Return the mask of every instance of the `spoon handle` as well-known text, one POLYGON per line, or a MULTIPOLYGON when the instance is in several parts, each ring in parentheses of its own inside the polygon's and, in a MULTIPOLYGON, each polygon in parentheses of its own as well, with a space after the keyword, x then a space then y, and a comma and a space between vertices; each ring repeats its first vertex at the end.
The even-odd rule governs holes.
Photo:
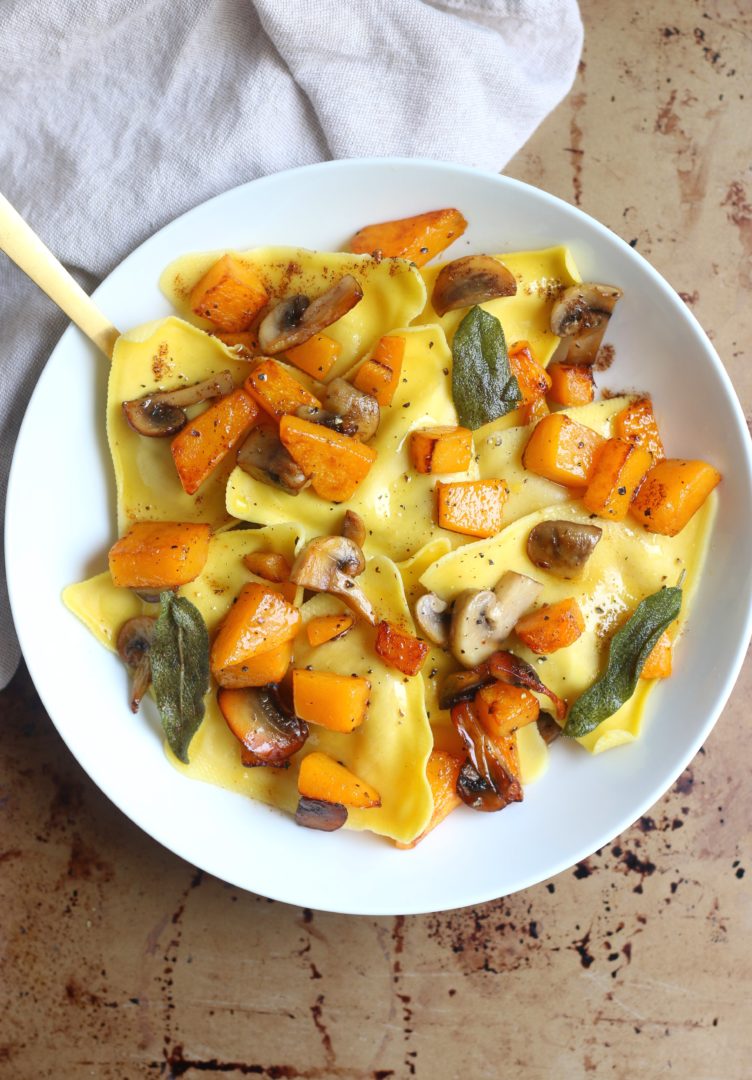
POLYGON ((107 357, 111 358, 114 345, 120 333, 111 323, 4 196, 0 192, 0 250, 4 251, 70 318, 79 328, 107 357))

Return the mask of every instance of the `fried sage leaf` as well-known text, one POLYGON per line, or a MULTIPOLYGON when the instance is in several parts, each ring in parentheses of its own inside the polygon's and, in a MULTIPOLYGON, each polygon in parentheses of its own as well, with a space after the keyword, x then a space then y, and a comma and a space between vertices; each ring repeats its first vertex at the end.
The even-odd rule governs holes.
POLYGON ((153 688, 163 728, 170 748, 182 762, 189 763, 188 748, 203 719, 205 710, 204 698, 209 686, 209 639, 206 626, 198 609, 188 600, 169 591, 160 593, 160 614, 157 620, 150 652, 153 688))
POLYGON ((679 615, 682 601, 682 590, 678 587, 667 587, 643 599, 627 622, 614 636, 610 645, 608 664, 600 678, 581 695, 570 708, 564 731, 565 735, 576 738, 589 734, 604 720, 615 713, 633 694, 645 662, 660 636, 679 615))
POLYGON ((460 424, 473 430, 512 411, 520 404, 522 397, 518 383, 510 367, 503 329, 498 319, 480 307, 475 305, 464 317, 455 334, 452 346, 453 361, 452 380, 452 393, 460 424))

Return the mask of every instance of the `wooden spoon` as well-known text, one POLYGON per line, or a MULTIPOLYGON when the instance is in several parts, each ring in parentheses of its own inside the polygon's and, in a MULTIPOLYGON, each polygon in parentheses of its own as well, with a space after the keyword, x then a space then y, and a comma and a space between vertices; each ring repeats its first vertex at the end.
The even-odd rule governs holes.
POLYGON ((0 250, 4 251, 69 317, 103 354, 111 358, 115 342, 120 333, 111 323, 4 196, 0 192, 0 250))

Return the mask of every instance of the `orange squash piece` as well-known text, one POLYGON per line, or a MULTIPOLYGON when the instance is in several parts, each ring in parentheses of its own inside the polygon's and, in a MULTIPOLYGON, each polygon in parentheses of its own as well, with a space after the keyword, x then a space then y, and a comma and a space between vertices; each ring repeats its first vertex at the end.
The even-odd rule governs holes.
POLYGON ((338 762, 322 752, 313 752, 304 757, 300 765, 298 780, 298 792, 306 797, 358 808, 372 808, 381 806, 380 795, 376 790, 338 762))
POLYGON ((263 281, 255 269, 229 254, 219 259, 196 284, 190 293, 190 307, 195 314, 210 321, 222 331, 234 333, 247 330, 256 315, 270 298, 263 281))
POLYGON ((306 626, 306 632, 309 643, 312 647, 316 647, 340 637, 350 630, 354 624, 354 616, 345 613, 315 617, 309 620, 306 626))
POLYGON ((187 494, 193 495, 224 458, 240 441, 259 416, 258 406, 243 389, 239 388, 212 404, 201 414, 189 422, 171 441, 171 451, 182 487, 187 494))
POLYGON ((525 426, 536 423, 544 417, 550 414, 550 409, 545 397, 541 396, 519 406, 519 424, 525 426))
POLYGON ((221 687, 235 689, 264 686, 281 682, 288 670, 292 660, 293 643, 289 641, 268 652, 246 659, 244 662, 219 669, 213 673, 216 680, 221 687))
POLYGON ((375 397, 380 406, 390 406, 399 383, 404 355, 405 345, 405 338, 400 336, 385 336, 380 339, 370 359, 366 360, 357 371, 352 381, 356 388, 375 397))
POLYGON ((421 214, 406 218, 367 226, 359 230, 352 239, 350 249, 353 253, 368 254, 379 252, 384 256, 404 258, 422 266, 444 250, 463 234, 467 226, 467 221, 457 209, 447 208, 421 214))
POLYGON ((530 471, 554 482, 573 488, 584 488, 589 483, 594 467, 596 452, 605 440, 593 430, 572 420, 561 412, 543 417, 537 424, 523 452, 523 466, 530 471))
POLYGON ((321 402, 312 394, 277 361, 273 359, 264 359, 255 364, 244 384, 245 389, 269 416, 276 420, 287 414, 295 413, 301 407, 321 408, 321 402))
POLYGON ((474 698, 475 708, 481 723, 489 736, 496 741, 513 734, 517 729, 537 720, 540 710, 539 704, 533 693, 524 688, 497 681, 481 689, 474 698))
POLYGON ((419 473, 441 473, 464 472, 469 466, 473 452, 473 436, 469 429, 459 426, 436 426, 413 431, 410 436, 409 451, 412 464, 419 473))
POLYGON ((665 453, 651 401, 648 397, 643 397, 630 404, 614 418, 614 431, 619 438, 632 442, 648 451, 652 456, 655 463, 665 459, 665 453))
POLYGON ((369 681, 362 677, 343 675, 330 672, 295 668, 293 672, 293 706, 295 714, 302 719, 333 731, 349 733, 362 724, 367 712, 371 687, 369 681))
POLYGON ((291 569, 291 565, 285 557, 280 554, 272 552, 253 552, 245 555, 243 561, 246 568, 259 577, 271 582, 279 583, 288 581, 291 569))
POLYGON ((665 459, 654 466, 648 473, 630 509, 632 514, 648 531, 670 536, 678 534, 702 505, 709 494, 721 480, 721 474, 708 463, 697 460, 665 459))
POLYGON ((203 569, 208 556, 211 527, 207 524, 163 522, 136 522, 109 550, 109 568, 113 583, 117 587, 160 590, 176 588, 195 579, 203 569))
POLYGON ((295 637, 302 621, 299 609, 289 602, 274 588, 253 582, 244 586, 222 622, 211 649, 211 671, 216 673, 226 668, 242 664, 255 657, 272 651, 295 637))
POLYGON ((547 655, 570 645, 579 638, 585 629, 585 622, 577 601, 573 597, 551 604, 545 605, 522 617, 515 626, 515 631, 519 639, 534 652, 541 655, 547 655))
POLYGON ((484 538, 492 536, 502 529, 502 509, 509 491, 502 479, 475 481, 437 482, 438 500, 438 522, 441 527, 457 533, 484 538))
POLYGON ((310 478, 313 489, 320 497, 336 502, 347 501, 368 473, 377 456, 376 451, 369 446, 325 427, 290 415, 282 416, 280 424, 280 439, 287 450, 306 476, 310 478))
POLYGON ((313 378, 320 381, 324 380, 331 370, 341 352, 341 344, 325 334, 315 334, 304 343, 287 350, 285 354, 288 361, 296 367, 313 378))
POLYGON ((591 480, 583 496, 583 504, 589 512, 610 520, 619 521, 626 519, 631 502, 652 465, 652 458, 648 451, 634 443, 615 438, 606 441, 598 451, 591 480))
POLYGON ((433 749, 430 754, 426 767, 426 775, 433 797, 433 811, 429 823, 423 832, 410 843, 395 842, 396 847, 403 850, 412 849, 443 821, 462 801, 456 791, 457 780, 463 763, 463 757, 441 750, 433 749))
MULTIPOLYGON (((253 333, 248 331, 240 331, 242 332, 231 333, 217 332, 213 335, 220 340, 227 346, 231 348, 240 348, 243 354, 247 354, 249 358, 258 355, 260 348, 257 336, 253 333)), ((242 360, 246 358, 245 355, 241 355, 242 360)))
POLYGON ((530 404, 543 398, 548 392, 551 386, 551 378, 547 370, 534 359, 530 345, 527 341, 519 341, 510 346, 508 357, 511 369, 517 380, 522 397, 522 406, 530 404))
POLYGON ((378 625, 375 643, 375 650, 377 654, 388 666, 392 667, 409 676, 416 676, 421 669, 429 650, 428 645, 424 642, 390 622, 383 620, 378 625))
POLYGON ((640 674, 640 678, 648 679, 665 678, 669 677, 672 673, 673 644, 668 632, 664 631, 659 638, 647 658, 640 674))
POLYGON ((574 406, 588 404, 594 400, 594 381, 592 368, 586 365, 553 363, 547 369, 551 381, 551 385, 547 395, 549 401, 563 406, 574 406))

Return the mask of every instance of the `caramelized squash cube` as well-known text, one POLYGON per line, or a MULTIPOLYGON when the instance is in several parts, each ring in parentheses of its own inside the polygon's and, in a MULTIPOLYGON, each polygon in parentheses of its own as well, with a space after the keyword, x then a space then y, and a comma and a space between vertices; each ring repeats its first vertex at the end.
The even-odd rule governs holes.
POLYGON ((233 333, 247 330, 257 314, 268 302, 269 296, 263 281, 254 268, 227 254, 218 260, 196 284, 190 293, 190 307, 195 314, 210 321, 222 331, 233 333))
POLYGON ((378 252, 387 257, 399 257, 414 262, 417 266, 422 266, 443 251, 462 235, 467 227, 467 221, 459 211, 453 208, 446 208, 405 218, 367 226, 359 230, 351 240, 350 251, 360 254, 371 254, 378 252))
POLYGON ((375 651, 385 664, 409 676, 416 676, 421 669, 429 650, 428 645, 408 632, 383 619, 378 625, 375 643, 375 651))
POLYGON ((593 473, 596 452, 605 440, 596 432, 561 413, 544 416, 537 424, 523 452, 523 466, 530 471, 554 482, 573 488, 587 487, 593 473))
POLYGON ((288 581, 291 569, 291 565, 285 557, 280 554, 272 552, 253 552, 245 555, 243 561, 246 568, 259 577, 271 582, 280 583, 288 581))
POLYGON ((352 381, 356 388, 375 397, 380 406, 390 406, 399 383, 405 348, 405 337, 392 335, 382 337, 373 352, 372 356, 363 363, 356 373, 352 381))
POLYGON ((194 580, 202 572, 208 556, 211 529, 208 524, 161 522, 135 522, 109 551, 109 568, 113 583, 116 587, 159 590, 177 588, 194 580))
POLYGON ((502 508, 508 494, 508 490, 504 481, 499 479, 478 481, 439 482, 437 486, 438 498, 438 523, 442 528, 462 534, 484 538, 492 536, 502 529, 502 508))
POLYGON ((347 613, 342 613, 315 617, 309 620, 306 626, 306 632, 309 643, 312 647, 316 647, 341 637, 351 629, 354 624, 354 617, 347 613))
POLYGON ((614 432, 619 438, 632 442, 648 451, 652 456, 655 464, 665 458, 665 452, 650 398, 643 397, 630 404, 614 418, 614 432))
POLYGON ((293 648, 291 640, 270 651, 247 659, 241 663, 219 669, 213 673, 216 680, 221 687, 236 689, 251 687, 260 687, 281 682, 288 670, 292 660, 293 648))
POLYGON ((522 397, 522 406, 528 405, 545 397, 551 386, 551 378, 549 372, 534 359, 530 345, 527 341, 520 341, 515 343, 510 347, 508 356, 511 370, 517 380, 522 397))
POLYGON ((253 658, 276 649, 296 636, 302 621, 299 609, 285 599, 280 592, 271 587, 252 582, 244 586, 222 622, 211 649, 211 670, 215 674, 226 668, 244 663, 253 658))
POLYGON ((597 453, 594 470, 589 484, 583 496, 583 504, 589 512, 610 520, 619 521, 626 519, 631 502, 652 465, 652 458, 648 451, 633 443, 615 438, 606 441, 597 453))
POLYGON ((296 715, 306 721, 337 732, 349 733, 362 724, 367 712, 371 689, 369 681, 363 677, 343 675, 330 672, 295 668, 293 672, 293 707, 296 715))
POLYGON ((463 472, 469 467, 473 452, 473 436, 469 429, 458 426, 436 426, 413 431, 410 436, 409 451, 412 464, 419 473, 442 473, 463 472))
POLYGON ((669 536, 677 535, 689 521, 721 479, 721 474, 709 464, 699 460, 665 459, 657 464, 649 471, 630 508, 632 514, 648 531, 669 536))
POLYGON ((554 363, 548 366, 548 374, 551 380, 551 385, 547 395, 549 401, 563 406, 575 406, 587 404, 594 400, 594 381, 592 368, 586 365, 554 363))
POLYGON ((573 597, 558 602, 545 605, 522 617, 515 626, 515 631, 520 641, 537 654, 547 655, 569 646, 581 636, 585 629, 585 623, 580 607, 573 597))
POLYGON ((182 487, 187 494, 193 495, 232 449, 238 444, 259 416, 258 406, 243 389, 239 388, 212 404, 201 414, 189 422, 171 441, 171 452, 182 487))
POLYGON ((519 421, 520 425, 525 426, 533 424, 550 414, 550 409, 545 397, 541 396, 533 399, 527 403, 523 403, 519 408, 519 421))
POLYGON ((475 709, 482 725, 490 737, 496 741, 513 734, 517 729, 537 720, 540 710, 538 701, 530 690, 495 680, 489 685, 481 688, 474 699, 475 709))
POLYGON ((310 478, 313 489, 320 497, 336 502, 347 501, 368 473, 376 458, 376 451, 369 446, 325 427, 290 415, 284 415, 280 423, 280 439, 288 452, 306 476, 310 478))
POLYGON ((319 333, 314 335, 305 342, 287 350, 285 354, 288 361, 300 370, 316 380, 323 381, 331 370, 341 352, 341 344, 330 337, 319 333))
POLYGON ((426 775, 433 797, 433 810, 431 818, 427 826, 421 834, 409 843, 395 842, 396 847, 403 850, 412 849, 445 819, 453 809, 460 805, 461 801, 456 789, 459 773, 463 763, 463 757, 451 754, 443 750, 433 749, 430 754, 426 767, 426 775))
POLYGON ((377 791, 341 764, 322 752, 313 752, 304 757, 300 765, 298 780, 298 790, 301 795, 310 798, 357 808, 372 808, 381 806, 381 798, 377 791))
POLYGON ((300 383, 284 366, 274 359, 264 359, 255 364, 244 385, 247 392, 269 416, 278 421, 286 414, 295 414, 300 407, 321 408, 321 402, 300 383))

